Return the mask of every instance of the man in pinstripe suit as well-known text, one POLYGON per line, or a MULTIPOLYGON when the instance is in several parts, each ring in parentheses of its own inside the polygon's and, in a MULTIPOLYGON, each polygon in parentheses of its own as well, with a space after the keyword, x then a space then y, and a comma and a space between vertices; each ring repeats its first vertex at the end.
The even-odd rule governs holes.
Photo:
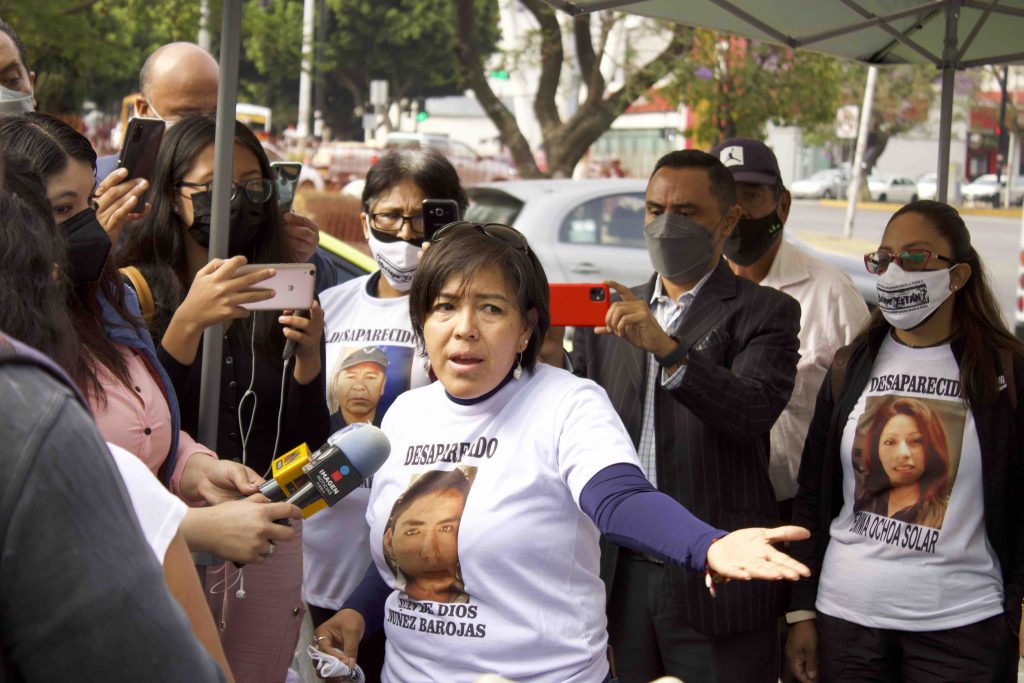
MULTIPOLYGON (((721 529, 777 525, 778 511, 768 472, 770 429, 790 398, 798 360, 800 305, 788 295, 736 277, 722 258, 722 246, 740 216, 733 176, 718 159, 701 151, 689 150, 667 154, 656 165, 646 192, 645 238, 656 272, 645 285, 629 288, 609 282, 619 296, 609 310, 606 328, 576 330, 572 363, 575 372, 603 385, 637 446, 645 472, 656 487, 677 499, 700 518, 721 529)), ((645 682, 663 675, 675 675, 690 683, 776 682, 779 671, 777 624, 782 611, 784 587, 777 582, 734 583, 719 588, 714 598, 705 586, 705 577, 605 542, 601 571, 609 591, 609 634, 621 683, 645 682)))

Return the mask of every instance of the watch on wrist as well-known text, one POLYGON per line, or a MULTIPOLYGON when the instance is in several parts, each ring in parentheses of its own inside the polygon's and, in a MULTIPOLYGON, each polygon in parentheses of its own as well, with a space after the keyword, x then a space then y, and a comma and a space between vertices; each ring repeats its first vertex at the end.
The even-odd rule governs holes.
POLYGON ((670 338, 677 344, 676 348, 665 356, 654 356, 659 365, 665 368, 670 368, 686 360, 688 353, 689 347, 681 342, 677 337, 670 335, 670 338))

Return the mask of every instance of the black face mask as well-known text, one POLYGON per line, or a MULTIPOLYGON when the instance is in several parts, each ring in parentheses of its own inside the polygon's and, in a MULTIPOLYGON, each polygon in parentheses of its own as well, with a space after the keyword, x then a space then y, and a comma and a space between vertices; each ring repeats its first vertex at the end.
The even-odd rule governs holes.
POLYGON ((69 247, 69 258, 74 282, 95 282, 99 279, 112 246, 110 238, 97 220, 95 210, 91 208, 87 208, 63 222, 61 226, 67 232, 69 247))
POLYGON ((783 228, 783 223, 775 209, 766 216, 755 219, 740 219, 732 233, 726 238, 723 248, 724 255, 732 262, 741 266, 748 266, 754 263, 765 254, 783 228))
MULTIPOLYGON (((243 191, 239 191, 238 195, 230 203, 230 229, 228 247, 228 256, 243 255, 251 256, 252 244, 264 226, 264 217, 262 205, 251 202, 243 191)), ((201 246, 209 247, 212 210, 212 192, 198 192, 191 196, 193 207, 193 222, 188 228, 189 235, 201 246)))

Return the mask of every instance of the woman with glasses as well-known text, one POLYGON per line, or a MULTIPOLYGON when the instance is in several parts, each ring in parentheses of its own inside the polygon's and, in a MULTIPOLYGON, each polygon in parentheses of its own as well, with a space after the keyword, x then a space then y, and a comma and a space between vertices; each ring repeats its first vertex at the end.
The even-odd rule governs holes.
POLYGON ((391 441, 392 455, 375 476, 367 514, 373 563, 343 610, 315 630, 314 643, 321 651, 350 663, 358 657, 361 638, 384 626, 389 641, 382 680, 470 682, 489 672, 523 683, 600 683, 610 679, 606 648, 605 588, 599 576, 599 534, 663 561, 677 562, 705 575, 713 593, 716 578, 794 579, 807 569, 771 547, 771 543, 806 537, 803 529, 745 529, 729 534, 704 524, 644 479, 632 442, 604 392, 592 382, 536 360, 549 325, 547 279, 525 238, 510 226, 462 223, 441 227, 419 265, 410 295, 411 322, 437 382, 402 394, 390 409, 381 426, 391 441))
MULTIPOLYGON (((321 293, 327 340, 327 399, 332 415, 332 428, 339 428, 350 422, 369 422, 378 426, 391 404, 403 391, 429 383, 426 365, 415 353, 415 337, 409 315, 409 290, 417 268, 424 234, 423 201, 428 198, 454 200, 464 213, 469 203, 454 166, 435 150, 401 149, 389 151, 368 172, 363 192, 361 220, 371 253, 381 269, 373 274, 346 282, 321 293)), ((304 595, 315 627, 335 614, 362 577, 370 558, 366 508, 370 493, 369 487, 357 490, 335 506, 309 519, 304 525, 304 595), (336 543, 340 533, 347 539, 344 545, 336 543)), ((361 665, 370 683, 379 680, 384 651, 383 632, 363 644, 361 665)))
MULTIPOLYGON (((149 327, 157 344, 157 355, 180 401, 182 425, 190 431, 198 428, 202 334, 209 325, 225 324, 216 451, 220 457, 242 463, 265 476, 275 455, 304 443, 318 447, 330 434, 321 363, 323 315, 315 301, 307 318, 284 311, 250 312, 241 305, 269 298, 273 293, 258 286, 273 272, 266 267, 241 276, 237 269, 245 263, 264 264, 291 261, 280 232, 282 227, 267 158, 254 134, 240 122, 235 124, 228 258, 209 260, 215 122, 207 117, 190 117, 179 122, 164 136, 153 177, 149 213, 123 233, 119 264, 138 267, 151 290, 156 310, 149 327), (281 360, 286 340, 295 340, 294 362, 281 360)), ((206 578, 215 619, 222 625, 222 637, 231 666, 238 680, 280 682, 285 676, 304 612, 301 599, 301 543, 274 543, 270 538, 261 553, 268 561, 240 570, 227 562, 208 569, 206 578)), ((298 536, 300 523, 292 526, 298 536)))
POLYGON ((939 202, 917 200, 894 213, 877 250, 864 256, 868 271, 877 276, 879 309, 852 345, 839 351, 818 395, 816 410, 804 448, 794 520, 811 530, 811 539, 793 546, 793 554, 812 568, 813 574, 793 587, 787 657, 799 681, 1016 681, 1017 652, 1014 648, 1024 592, 1024 548, 1022 544, 1022 409, 1018 403, 1024 393, 1024 346, 1008 332, 965 223, 955 209, 939 202))

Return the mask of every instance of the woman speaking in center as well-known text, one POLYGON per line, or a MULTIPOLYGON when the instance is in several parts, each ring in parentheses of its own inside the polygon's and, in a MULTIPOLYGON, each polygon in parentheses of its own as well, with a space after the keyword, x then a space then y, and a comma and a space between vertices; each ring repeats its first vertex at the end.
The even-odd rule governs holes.
MULTIPOLYGON (((351 664, 362 638, 385 625, 387 644, 383 681, 471 681, 490 671, 523 683, 600 683, 609 679, 604 587, 599 577, 599 535, 603 533, 619 543, 709 575, 709 579, 795 579, 807 569, 770 545, 807 536, 796 527, 740 530, 729 534, 706 525, 643 478, 632 443, 603 391, 596 384, 537 361, 549 323, 547 279, 523 235, 508 226, 453 223, 439 230, 417 269, 410 296, 411 321, 439 382, 401 394, 381 425, 391 441, 392 456, 375 476, 367 516, 373 562, 360 585, 341 611, 314 631, 318 648, 351 664), (416 600, 393 567, 396 544, 423 555, 416 563, 421 575, 455 529, 459 590, 442 591, 432 600, 416 600), (468 489, 464 504, 446 520, 407 515, 408 501, 436 471, 460 472, 468 489)), ((451 567, 438 565, 435 570, 451 577, 451 567)))

